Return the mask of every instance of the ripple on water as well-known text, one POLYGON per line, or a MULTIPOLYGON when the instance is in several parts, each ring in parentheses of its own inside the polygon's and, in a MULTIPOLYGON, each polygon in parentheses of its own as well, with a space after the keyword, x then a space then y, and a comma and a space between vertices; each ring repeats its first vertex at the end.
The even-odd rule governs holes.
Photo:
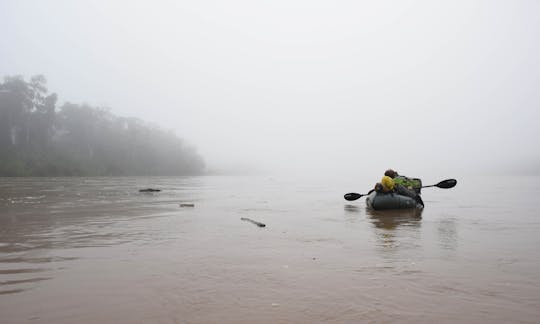
POLYGON ((11 256, 0 258, 0 295, 14 294, 29 290, 36 287, 41 283, 53 279, 57 273, 63 267, 59 266, 64 262, 79 259, 76 257, 62 257, 58 256, 42 257, 28 257, 23 253, 14 253, 20 255, 11 256))

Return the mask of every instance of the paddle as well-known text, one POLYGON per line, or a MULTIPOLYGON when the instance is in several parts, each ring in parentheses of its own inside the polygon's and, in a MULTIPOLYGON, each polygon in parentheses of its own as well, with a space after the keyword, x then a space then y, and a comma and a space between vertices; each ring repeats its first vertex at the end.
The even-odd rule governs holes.
POLYGON ((453 179, 446 179, 448 180, 444 180, 434 185, 423 186, 420 188, 435 187, 441 188, 445 189, 448 189, 453 187, 457 184, 457 180, 453 179))
POLYGON ((366 194, 350 193, 348 193, 344 195, 345 200, 352 201, 356 200, 360 198, 369 194, 370 193, 366 194))
MULTIPOLYGON (((447 189, 454 187, 457 183, 457 180, 453 179, 448 179, 440 182, 434 185, 423 186, 420 188, 436 187, 440 188, 447 189)), ((348 193, 344 195, 345 200, 352 201, 356 200, 371 193, 371 190, 368 194, 348 193)))

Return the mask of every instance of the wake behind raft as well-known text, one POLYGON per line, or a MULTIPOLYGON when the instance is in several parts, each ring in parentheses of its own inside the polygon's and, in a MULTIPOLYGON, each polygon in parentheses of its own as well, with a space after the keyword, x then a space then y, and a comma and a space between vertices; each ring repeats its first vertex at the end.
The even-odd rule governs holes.
MULTIPOLYGON (((414 181, 410 183, 403 183, 408 187, 414 189, 418 195, 415 199, 411 197, 399 194, 395 192, 387 193, 378 192, 373 190, 367 194, 349 193, 345 194, 344 198, 349 201, 357 200, 361 197, 366 196, 366 203, 367 207, 376 210, 407 209, 423 209, 424 205, 420 197, 420 192, 422 188, 435 187, 446 189, 454 187, 458 182, 454 179, 450 179, 444 180, 434 185, 422 186, 421 180, 417 178, 406 178, 407 181, 414 181)), ((395 182, 398 183, 399 180, 395 182)))

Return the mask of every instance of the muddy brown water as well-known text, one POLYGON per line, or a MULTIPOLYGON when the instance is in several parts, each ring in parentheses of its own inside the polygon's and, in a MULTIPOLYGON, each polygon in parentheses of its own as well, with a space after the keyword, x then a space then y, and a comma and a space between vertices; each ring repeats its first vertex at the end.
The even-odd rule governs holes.
POLYGON ((461 178, 454 189, 425 188, 422 195, 427 208, 421 212, 382 213, 366 210, 364 199, 349 203, 341 198, 348 190, 362 192, 359 179, 328 182, 306 181, 266 177, 212 177, 164 178, 125 177, 121 178, 0 178, 0 311, 2 323, 319 323, 397 322, 412 323, 454 322, 481 323, 491 322, 536 323, 540 320, 540 186, 539 177, 461 178), (159 188, 161 192, 139 193, 142 188, 159 188), (266 225, 259 227, 240 218, 248 218, 266 225))

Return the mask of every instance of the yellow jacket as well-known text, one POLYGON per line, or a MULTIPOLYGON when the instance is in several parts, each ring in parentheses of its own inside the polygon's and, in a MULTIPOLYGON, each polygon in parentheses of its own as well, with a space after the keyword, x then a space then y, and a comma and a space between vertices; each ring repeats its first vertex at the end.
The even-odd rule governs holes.
POLYGON ((394 181, 391 177, 387 176, 383 176, 383 177, 381 180, 382 187, 384 192, 390 192, 394 190, 395 185, 394 181))

